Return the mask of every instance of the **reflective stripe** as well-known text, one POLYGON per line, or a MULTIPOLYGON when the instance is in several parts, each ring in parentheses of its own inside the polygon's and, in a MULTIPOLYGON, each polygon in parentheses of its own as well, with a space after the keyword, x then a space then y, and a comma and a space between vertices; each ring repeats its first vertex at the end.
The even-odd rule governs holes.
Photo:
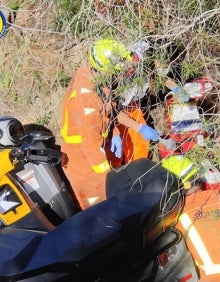
POLYGON ((108 130, 106 130, 106 131, 102 133, 102 137, 105 138, 107 138, 108 134, 108 130))
POLYGON ((99 198, 98 196, 90 198, 87 199, 89 203, 90 207, 91 206, 97 202, 99 198))
POLYGON ((215 274, 220 274, 220 264, 214 264, 212 261, 207 249, 206 248, 204 243, 203 243, 202 239, 199 235, 198 231, 197 230, 193 225, 193 223, 187 213, 185 213, 180 216, 180 220, 182 224, 186 231, 188 231, 188 237, 189 235, 191 241, 196 249, 200 257, 203 262, 203 265, 200 265, 201 268, 203 268, 206 274, 206 275, 215 274))
POLYGON ((103 67, 103 65, 98 59, 96 55, 96 51, 94 47, 92 48, 90 53, 92 58, 96 64, 100 67, 103 67))
POLYGON ((81 89, 80 93, 83 94, 93 93, 92 92, 90 89, 86 88, 81 88, 81 89))
POLYGON ((76 91, 74 91, 76 90, 72 91, 71 95, 70 95, 68 103, 72 98, 76 97, 76 91))
POLYGON ((65 142, 69 144, 78 144, 82 143, 82 136, 80 135, 68 135, 68 111, 66 111, 65 114, 64 124, 62 128, 61 129, 61 135, 65 142))
MULTIPOLYGON (((78 144, 82 143, 82 136, 80 135, 68 135, 68 119, 69 117, 68 112, 66 109, 65 114, 63 126, 61 129, 61 135, 65 142, 69 144, 78 144)), ((70 95, 68 102, 70 102, 72 98, 76 97, 76 91, 73 91, 70 95)))
POLYGON ((96 173, 103 173, 107 171, 107 169, 108 171, 110 167, 108 162, 106 159, 106 161, 98 165, 96 165, 92 166, 93 171, 96 173))
MULTIPOLYGON (((191 175, 191 172, 194 172, 193 168, 194 170, 196 167, 196 165, 192 163, 188 165, 185 169, 181 171, 181 175, 179 176, 184 180, 182 181, 186 181, 191 175)), ((193 176, 194 174, 194 173, 192 174, 193 176)))
POLYGON ((95 109, 93 108, 84 108, 84 114, 87 115, 91 114, 91 113, 95 112, 95 109))
POLYGON ((62 136, 64 140, 67 144, 81 144, 82 142, 82 137, 81 135, 65 136, 66 135, 62 133, 64 132, 61 131, 62 136))

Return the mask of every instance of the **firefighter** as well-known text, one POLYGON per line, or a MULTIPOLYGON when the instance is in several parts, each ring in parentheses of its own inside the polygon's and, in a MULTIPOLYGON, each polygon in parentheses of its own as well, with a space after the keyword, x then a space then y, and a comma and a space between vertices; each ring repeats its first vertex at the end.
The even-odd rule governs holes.
POLYGON ((131 117, 125 112, 117 109, 117 100, 114 96, 112 91, 113 79, 126 68, 130 71, 135 65, 132 53, 122 44, 110 39, 96 41, 89 53, 89 63, 81 67, 77 70, 68 87, 64 98, 62 107, 61 130, 62 142, 61 140, 62 161, 63 169, 72 187, 82 209, 85 209, 105 199, 105 184, 106 174, 110 169, 110 164, 115 167, 121 165, 122 153, 122 140, 119 129, 120 125, 126 126, 136 134, 145 144, 146 149, 143 154, 147 157, 147 148, 149 140, 157 140, 158 138, 156 131, 147 125, 141 114, 136 116, 136 120, 131 117), (101 75, 104 81, 108 81, 108 83, 98 82, 101 75), (109 83, 110 79, 112 83, 109 83))
MULTIPOLYGON (((162 159, 162 166, 169 170, 180 179, 186 195, 183 209, 176 226, 183 234, 187 244, 187 246, 192 255, 198 270, 201 282, 218 282, 220 278, 220 252, 219 243, 220 233, 219 228, 220 224, 219 195, 220 185, 216 185, 214 189, 205 189, 203 177, 201 174, 204 169, 200 168, 189 159, 182 155, 177 155, 162 159)), ((213 177, 214 172, 211 168, 210 173, 213 177)))
POLYGON ((219 194, 220 184, 218 189, 199 190, 195 193, 186 196, 185 205, 176 227, 183 233, 188 247, 193 257, 198 270, 201 282, 216 282, 220 281, 220 253, 219 244, 220 232, 219 228, 220 224, 220 208, 219 194))

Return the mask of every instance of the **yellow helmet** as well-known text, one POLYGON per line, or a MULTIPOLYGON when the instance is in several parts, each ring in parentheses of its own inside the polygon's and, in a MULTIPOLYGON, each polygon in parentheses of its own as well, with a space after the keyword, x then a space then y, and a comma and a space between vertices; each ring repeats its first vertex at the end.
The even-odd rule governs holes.
POLYGON ((99 71, 102 71, 109 74, 113 74, 117 71, 121 71, 127 62, 132 62, 132 52, 126 48, 123 44, 116 41, 117 40, 109 39, 103 39, 96 42, 91 49, 89 53, 89 60, 93 68, 94 68, 99 71))
POLYGON ((199 168, 198 166, 193 163, 190 159, 182 155, 174 155, 163 159, 162 162, 162 166, 173 173, 175 175, 182 180, 182 181, 185 187, 186 186, 196 174, 198 172, 199 168))

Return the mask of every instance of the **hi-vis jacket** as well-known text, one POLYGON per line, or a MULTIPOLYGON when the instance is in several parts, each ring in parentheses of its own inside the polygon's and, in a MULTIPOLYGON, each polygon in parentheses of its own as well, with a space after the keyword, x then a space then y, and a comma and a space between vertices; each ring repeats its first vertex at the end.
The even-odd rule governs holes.
POLYGON ((109 119, 107 117, 107 112, 109 109, 109 105, 105 105, 102 100, 95 91, 90 66, 87 66, 79 68, 67 89, 66 96, 64 97, 62 110, 61 129, 62 143, 61 141, 62 161, 63 169, 69 181, 81 208, 85 209, 97 203, 106 199, 105 190, 105 184, 106 174, 109 170, 110 166, 102 146, 105 141, 108 134, 109 119))
POLYGON ((186 242, 188 247, 191 252, 197 266, 200 272, 200 282, 216 282, 220 281, 220 199, 219 190, 211 190, 197 191, 196 193, 186 196, 186 200, 184 209, 179 219, 177 226, 185 236, 186 242))
POLYGON ((70 145, 75 145, 80 144, 81 149, 86 152, 87 159, 95 173, 103 173, 109 169, 108 163, 102 150, 100 150, 103 144, 103 138, 107 134, 108 120, 106 117, 105 108, 101 99, 94 91, 94 85, 92 80, 91 70, 89 64, 85 67, 79 69, 67 89, 67 94, 64 99, 61 126, 61 133, 63 140, 63 144, 62 146, 66 148, 65 144, 70 145), (88 79, 89 76, 91 80, 88 79))

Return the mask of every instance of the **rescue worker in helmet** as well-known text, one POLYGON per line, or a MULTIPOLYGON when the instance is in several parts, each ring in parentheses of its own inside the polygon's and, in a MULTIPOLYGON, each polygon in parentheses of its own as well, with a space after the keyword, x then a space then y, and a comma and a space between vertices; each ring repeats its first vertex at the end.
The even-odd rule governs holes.
MULTIPOLYGON (((140 110, 135 107, 136 113, 135 120, 132 114, 125 111, 121 111, 117 108, 118 100, 113 88, 116 80, 122 72, 126 74, 135 67, 137 57, 133 57, 131 51, 126 48, 123 44, 111 39, 104 39, 96 42, 91 49, 89 53, 89 63, 81 67, 77 70, 68 87, 64 99, 62 108, 61 131, 62 140, 61 145, 61 150, 63 154, 63 169, 72 187, 82 209, 85 209, 105 199, 105 184, 106 174, 110 169, 110 165, 116 167, 121 164, 122 154, 122 145, 123 141, 120 135, 120 126, 124 126, 133 132, 135 140, 141 139, 144 149, 141 157, 147 157, 149 140, 158 140, 157 132, 152 128, 147 126, 140 110), (100 83, 100 75, 103 79, 100 83)), ((130 153, 133 159, 135 153, 130 153)))

